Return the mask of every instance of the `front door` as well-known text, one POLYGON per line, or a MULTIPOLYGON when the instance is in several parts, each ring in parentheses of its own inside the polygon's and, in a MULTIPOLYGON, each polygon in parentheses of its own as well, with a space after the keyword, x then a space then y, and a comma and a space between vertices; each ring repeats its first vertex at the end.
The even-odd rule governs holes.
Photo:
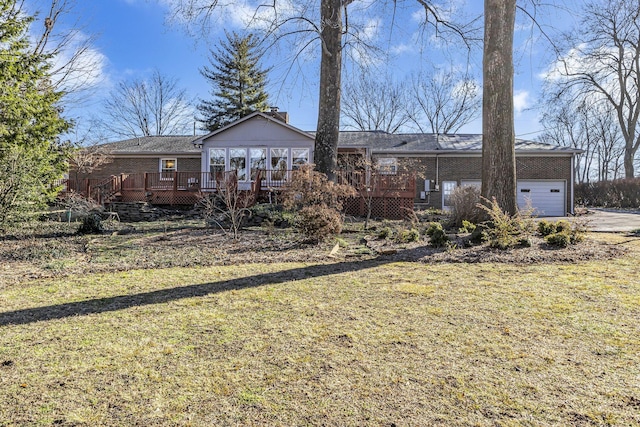
POLYGON ((451 211, 451 203, 450 199, 453 192, 457 186, 457 181, 442 181, 442 209, 445 211, 451 211))

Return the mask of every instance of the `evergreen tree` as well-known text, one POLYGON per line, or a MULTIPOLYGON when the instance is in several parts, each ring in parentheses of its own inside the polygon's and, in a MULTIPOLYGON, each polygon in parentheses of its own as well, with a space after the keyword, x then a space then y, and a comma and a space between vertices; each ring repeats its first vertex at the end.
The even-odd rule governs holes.
POLYGON ((256 111, 266 111, 268 104, 268 96, 265 90, 266 79, 269 69, 261 69, 259 62, 262 54, 258 51, 258 41, 253 34, 242 37, 234 32, 226 33, 227 41, 221 41, 217 51, 210 50, 210 66, 203 67, 200 72, 212 86, 211 92, 213 100, 201 100, 198 109, 201 115, 199 120, 204 123, 203 130, 213 131, 256 111))
POLYGON ((0 0, 0 226, 42 208, 53 195, 52 184, 65 170, 68 151, 67 145, 59 142, 59 135, 69 129, 70 124, 60 116, 59 102, 62 94, 53 90, 48 75, 50 68, 47 56, 33 52, 30 48, 28 30, 33 18, 25 15, 15 0, 0 0))

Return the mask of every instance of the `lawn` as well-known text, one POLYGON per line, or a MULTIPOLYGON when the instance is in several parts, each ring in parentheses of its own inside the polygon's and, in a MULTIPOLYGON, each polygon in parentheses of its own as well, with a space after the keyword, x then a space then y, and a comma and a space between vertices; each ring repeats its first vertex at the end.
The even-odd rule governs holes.
POLYGON ((339 425, 344 426, 440 425, 445 426, 640 425, 640 241, 613 235, 607 240, 627 246, 627 255, 607 261, 598 260, 567 264, 437 263, 398 262, 384 257, 339 259, 332 262, 302 262, 161 268, 24 278, 0 288, 0 426, 50 425, 83 426, 339 425))

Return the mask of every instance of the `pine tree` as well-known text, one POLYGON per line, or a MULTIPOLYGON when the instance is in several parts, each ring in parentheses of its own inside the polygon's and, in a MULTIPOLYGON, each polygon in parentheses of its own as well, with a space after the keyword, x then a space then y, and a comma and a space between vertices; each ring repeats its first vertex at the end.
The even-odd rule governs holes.
POLYGON ((51 86, 48 73, 50 69, 47 56, 35 53, 30 49, 28 31, 33 18, 25 15, 15 0, 0 0, 0 226, 40 209, 54 194, 51 185, 55 179, 60 178, 66 166, 67 146, 59 141, 59 135, 69 129, 70 123, 61 117, 59 103, 62 93, 54 91, 51 86))
POLYGON ((198 106, 201 116, 199 120, 204 123, 203 130, 213 131, 256 111, 266 111, 268 104, 268 96, 265 89, 267 73, 270 69, 262 69, 259 65, 261 54, 258 50, 258 41, 253 34, 242 37, 234 32, 226 33, 227 41, 221 41, 219 47, 216 51, 210 50, 210 66, 203 67, 200 72, 212 86, 211 92, 213 100, 202 100, 198 106))

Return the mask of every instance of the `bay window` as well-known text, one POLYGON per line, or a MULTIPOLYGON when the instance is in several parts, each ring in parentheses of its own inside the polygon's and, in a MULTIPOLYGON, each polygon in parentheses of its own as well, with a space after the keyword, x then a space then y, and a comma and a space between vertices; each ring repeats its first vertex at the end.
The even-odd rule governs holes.
POLYGON ((236 171, 237 181, 247 181, 247 169, 246 164, 247 148, 229 148, 229 171, 236 171))
POLYGON ((299 149, 295 148, 291 150, 292 152, 292 169, 295 170, 299 169, 303 165, 309 163, 309 149, 299 149))
POLYGON ((210 180, 220 180, 224 179, 225 165, 225 149, 215 148, 211 148, 210 152, 209 171, 211 176, 210 180))
POLYGON ((271 151, 271 170, 272 168, 271 177, 272 180, 282 180, 286 179, 286 174, 288 167, 288 148, 272 148, 271 151))
POLYGON ((265 170, 266 168, 267 150, 264 148, 252 148, 249 150, 250 178, 252 181, 256 179, 258 174, 258 170, 265 170))

